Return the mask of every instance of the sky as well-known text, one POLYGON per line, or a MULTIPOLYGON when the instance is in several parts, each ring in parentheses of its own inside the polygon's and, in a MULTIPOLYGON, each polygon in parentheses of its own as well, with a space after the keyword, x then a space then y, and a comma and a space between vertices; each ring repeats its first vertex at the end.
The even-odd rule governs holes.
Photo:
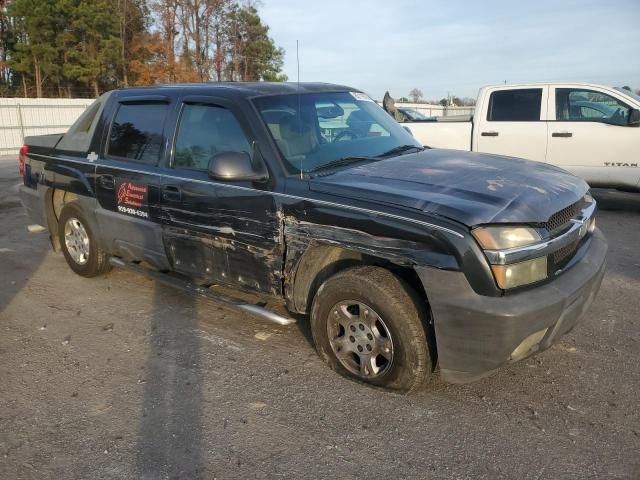
POLYGON ((361 89, 376 99, 381 99, 387 89, 394 98, 405 96, 415 87, 422 91, 426 99, 440 99, 450 94, 462 97, 475 97, 479 88, 487 84, 548 81, 583 81, 615 86, 627 85, 640 90, 640 0, 443 0, 439 1, 423 0, 263 0, 257 7, 277 45, 285 49, 284 72, 292 82, 296 80, 296 39, 300 46, 300 80, 340 83, 361 89))

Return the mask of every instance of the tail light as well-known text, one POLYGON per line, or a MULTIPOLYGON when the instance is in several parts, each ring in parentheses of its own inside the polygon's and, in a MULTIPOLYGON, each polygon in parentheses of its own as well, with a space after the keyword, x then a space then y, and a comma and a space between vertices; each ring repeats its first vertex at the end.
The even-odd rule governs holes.
POLYGON ((28 152, 28 147, 27 145, 23 145, 20 150, 19 153, 19 171, 21 176, 24 176, 25 170, 25 164, 26 156, 28 152))

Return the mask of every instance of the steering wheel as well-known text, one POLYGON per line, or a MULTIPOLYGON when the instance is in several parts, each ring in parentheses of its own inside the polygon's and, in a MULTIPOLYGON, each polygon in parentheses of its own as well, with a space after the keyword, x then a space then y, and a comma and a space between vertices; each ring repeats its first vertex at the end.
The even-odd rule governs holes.
POLYGON ((623 113, 621 108, 618 108, 615 112, 610 118, 610 122, 619 125, 623 125, 625 122, 625 117, 623 113))
POLYGON ((348 129, 340 132, 333 140, 333 142, 342 141, 344 137, 345 137, 349 136, 351 140, 356 139, 357 135, 352 130, 348 129))

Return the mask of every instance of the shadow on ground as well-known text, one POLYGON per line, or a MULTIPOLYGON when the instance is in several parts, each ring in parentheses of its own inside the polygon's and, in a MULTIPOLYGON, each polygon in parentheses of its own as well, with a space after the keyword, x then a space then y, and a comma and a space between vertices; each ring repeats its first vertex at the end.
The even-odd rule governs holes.
POLYGON ((603 210, 616 211, 640 212, 640 192, 624 192, 615 190, 601 189, 591 189, 592 194, 598 203, 598 207, 603 210))
POLYGON ((199 337, 193 333, 198 329, 198 318, 194 298, 156 282, 154 286, 153 309, 149 338, 150 346, 144 370, 144 388, 142 402, 141 422, 137 448, 137 468, 140 478, 148 479, 167 478, 204 478, 205 472, 202 448, 202 403, 203 377, 200 355, 201 346, 199 337), (167 308, 168 302, 179 308, 178 314, 172 309, 167 308))
POLYGON ((21 178, 16 164, 6 158, 0 158, 0 213, 2 220, 0 224, 0 313, 6 308, 38 269, 50 251, 50 246, 47 234, 32 234, 28 245, 24 245, 24 233, 29 223, 18 197, 18 188, 21 182, 21 178))

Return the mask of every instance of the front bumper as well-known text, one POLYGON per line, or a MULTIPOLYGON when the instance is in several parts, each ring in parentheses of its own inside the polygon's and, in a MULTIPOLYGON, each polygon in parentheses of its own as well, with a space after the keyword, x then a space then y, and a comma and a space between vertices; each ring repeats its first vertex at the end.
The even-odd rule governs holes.
POLYGON ((578 262, 552 282, 520 292, 500 297, 490 297, 479 295, 473 291, 462 272, 447 271, 426 267, 416 268, 427 293, 434 318, 436 341, 442 379, 452 383, 466 383, 482 378, 510 360, 511 354, 526 337, 546 328, 546 333, 540 342, 529 351, 528 355, 546 349, 575 326, 589 307, 599 289, 605 271, 607 243, 601 232, 597 228, 576 254, 582 256, 578 262))

